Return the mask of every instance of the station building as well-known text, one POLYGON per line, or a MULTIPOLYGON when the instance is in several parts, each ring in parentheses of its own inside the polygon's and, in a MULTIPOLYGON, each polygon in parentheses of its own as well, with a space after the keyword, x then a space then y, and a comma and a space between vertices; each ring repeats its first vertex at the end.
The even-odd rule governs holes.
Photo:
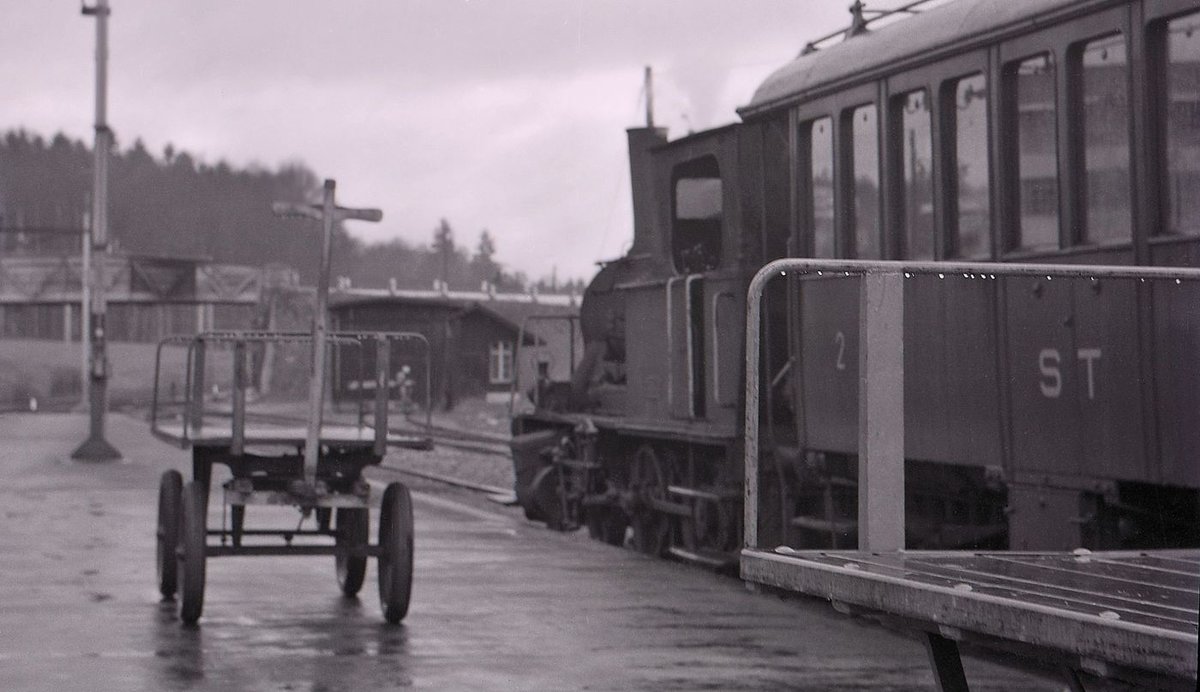
MULTIPOLYGON (((520 386, 519 398, 539 379, 568 380, 574 363, 584 353, 578 326, 579 298, 573 295, 539 295, 535 293, 500 293, 485 284, 480 291, 451 291, 442 283, 430 290, 374 289, 335 287, 330 295, 332 328, 420 332, 430 344, 431 360, 429 379, 434 405, 450 408, 462 398, 484 397, 493 402, 507 402, 514 386, 520 386)), ((423 401, 425 376, 422 356, 413 350, 393 358, 393 371, 408 365, 408 376, 416 380, 415 396, 423 401)), ((341 365, 336 386, 348 393, 354 378, 346 364, 341 365)))

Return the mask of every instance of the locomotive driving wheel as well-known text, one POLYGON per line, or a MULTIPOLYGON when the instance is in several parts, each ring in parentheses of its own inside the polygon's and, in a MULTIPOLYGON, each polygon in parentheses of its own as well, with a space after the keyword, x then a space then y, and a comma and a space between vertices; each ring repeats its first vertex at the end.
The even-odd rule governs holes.
POLYGON ((629 492, 632 497, 631 521, 634 531, 634 545, 641 552, 659 556, 664 555, 669 546, 670 532, 670 517, 652 507, 653 501, 666 499, 670 470, 669 462, 658 455, 651 445, 644 444, 636 451, 630 471, 629 492))

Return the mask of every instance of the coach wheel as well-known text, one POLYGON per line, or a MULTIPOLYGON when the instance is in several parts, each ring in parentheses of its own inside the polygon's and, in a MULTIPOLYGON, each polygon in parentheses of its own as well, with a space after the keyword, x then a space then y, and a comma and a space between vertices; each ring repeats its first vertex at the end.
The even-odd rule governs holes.
POLYGON ((388 485, 383 496, 380 515, 378 572, 380 600, 385 619, 392 624, 399 623, 407 613, 411 594, 413 563, 413 514, 411 496, 408 489, 402 483, 394 482, 388 485))
POLYGON ((162 474, 159 487, 156 534, 156 570, 159 591, 165 600, 173 600, 177 587, 177 559, 176 552, 178 541, 182 484, 182 476, 177 470, 168 470, 162 474))
POLYGON ((369 516, 367 508, 338 508, 336 514, 336 529, 335 540, 337 548, 362 549, 362 554, 351 555, 339 552, 335 556, 336 573, 338 585, 344 595, 350 597, 356 596, 364 583, 367 561, 365 550, 369 540, 369 516))
POLYGON ((634 543, 636 548, 642 552, 654 555, 663 555, 669 546, 670 520, 669 516, 652 508, 652 501, 665 499, 669 475, 669 466, 649 445, 642 445, 635 454, 630 474, 630 489, 635 499, 631 522, 634 529, 634 543))
POLYGON ((180 544, 178 568, 180 600, 180 618, 184 623, 194 624, 202 614, 206 574, 206 499, 205 486, 193 480, 184 487, 182 495, 182 508, 179 537, 180 544))

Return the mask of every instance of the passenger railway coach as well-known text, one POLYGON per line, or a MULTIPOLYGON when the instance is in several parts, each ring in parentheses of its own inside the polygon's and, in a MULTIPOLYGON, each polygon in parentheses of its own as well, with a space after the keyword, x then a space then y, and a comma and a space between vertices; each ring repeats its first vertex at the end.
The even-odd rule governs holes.
MULTIPOLYGON (((1192 0, 958 0, 908 5, 909 18, 873 23, 856 2, 850 29, 814 43, 766 80, 741 112, 741 123, 668 141, 665 130, 648 126, 628 131, 636 234, 628 254, 603 266, 585 294, 580 321, 586 349, 570 383, 540 383, 533 393, 537 410, 514 420, 517 491, 527 515, 563 529, 586 525, 596 538, 717 565, 730 563, 739 545, 746 287, 757 268, 778 257, 1022 262, 1200 267, 1200 11, 1192 0)), ((1182 546, 1200 541, 1200 286, 1107 279, 955 277, 914 276, 905 281, 905 434, 908 547, 1048 549, 1182 546)), ((768 292, 763 329, 763 496, 774 505, 758 537, 799 547, 854 546, 858 412, 858 287, 852 277, 820 281, 776 280, 768 292)))

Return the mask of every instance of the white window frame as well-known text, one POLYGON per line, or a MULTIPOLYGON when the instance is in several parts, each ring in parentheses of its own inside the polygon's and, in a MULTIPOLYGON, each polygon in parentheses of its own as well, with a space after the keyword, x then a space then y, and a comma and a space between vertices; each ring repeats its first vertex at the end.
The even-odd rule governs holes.
POLYGON ((495 341, 489 347, 489 383, 494 384, 507 384, 513 381, 513 360, 514 354, 513 343, 509 341, 495 341))

